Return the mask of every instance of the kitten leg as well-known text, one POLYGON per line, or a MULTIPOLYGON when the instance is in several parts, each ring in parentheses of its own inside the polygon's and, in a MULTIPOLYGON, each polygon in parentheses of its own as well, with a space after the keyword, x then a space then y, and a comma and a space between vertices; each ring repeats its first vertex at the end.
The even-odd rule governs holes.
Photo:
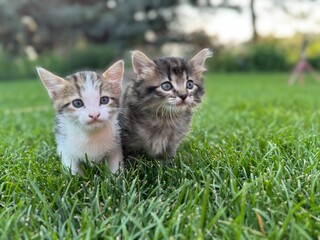
POLYGON ((109 154, 107 161, 107 164, 111 172, 114 173, 119 169, 120 165, 121 163, 122 165, 123 155, 121 145, 117 145, 109 154))
POLYGON ((176 154, 177 146, 166 146, 166 150, 165 150, 160 153, 153 155, 152 155, 154 158, 163 162, 169 162, 167 163, 171 162, 176 154))
POLYGON ((82 176, 84 176, 83 170, 82 170, 80 165, 80 161, 75 159, 64 157, 62 157, 62 161, 65 167, 66 167, 71 170, 72 175, 76 175, 77 173, 81 175, 82 176))

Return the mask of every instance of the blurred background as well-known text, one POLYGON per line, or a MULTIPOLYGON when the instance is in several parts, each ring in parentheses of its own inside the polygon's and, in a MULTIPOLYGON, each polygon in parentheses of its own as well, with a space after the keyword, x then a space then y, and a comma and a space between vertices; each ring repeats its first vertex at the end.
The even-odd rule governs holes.
POLYGON ((83 69, 104 69, 112 62, 123 57, 126 61, 126 68, 130 67, 130 50, 139 49, 154 57, 165 55, 172 55, 190 57, 202 48, 209 47, 214 51, 214 57, 208 61, 208 70, 216 72, 291 71, 299 59, 302 42, 307 41, 306 55, 309 61, 316 69, 320 69, 320 0, 178 0, 67 0, 0 0, 0 81, 31 78, 35 77, 35 66, 42 66, 60 75, 68 74, 83 69))

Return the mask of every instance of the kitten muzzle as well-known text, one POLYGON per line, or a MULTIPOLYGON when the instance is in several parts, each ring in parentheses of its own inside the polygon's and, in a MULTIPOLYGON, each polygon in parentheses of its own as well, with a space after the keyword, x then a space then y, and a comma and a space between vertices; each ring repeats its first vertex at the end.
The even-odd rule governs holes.
POLYGON ((93 118, 93 119, 87 122, 88 125, 97 124, 104 122, 103 121, 97 118, 93 118))
POLYGON ((97 120, 99 118, 100 114, 101 113, 94 113, 96 114, 90 114, 88 115, 90 119, 91 117, 93 120, 97 120))
POLYGON ((181 100, 184 101, 188 96, 188 94, 180 94, 182 95, 178 95, 181 100))

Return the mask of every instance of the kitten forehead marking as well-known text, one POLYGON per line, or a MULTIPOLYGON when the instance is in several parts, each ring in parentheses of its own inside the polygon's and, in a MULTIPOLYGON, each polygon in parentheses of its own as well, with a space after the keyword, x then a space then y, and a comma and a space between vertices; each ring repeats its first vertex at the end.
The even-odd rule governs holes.
POLYGON ((84 82, 85 80, 84 87, 86 91, 90 90, 97 90, 99 87, 101 82, 99 80, 97 76, 98 75, 92 72, 86 72, 84 82))
POLYGON ((88 93, 88 95, 96 95, 97 93, 99 83, 96 79, 94 75, 88 72, 87 71, 84 77, 84 92, 88 93))
POLYGON ((154 60, 156 66, 160 73, 165 74, 167 75, 169 80, 171 81, 172 80, 172 76, 176 76, 181 78, 185 76, 187 77, 188 76, 187 69, 187 64, 186 60, 181 58, 170 57, 168 58, 161 58, 154 60))
POLYGON ((74 74, 70 76, 72 77, 75 87, 76 87, 76 90, 80 98, 82 97, 81 90, 81 88, 78 82, 78 77, 74 74))

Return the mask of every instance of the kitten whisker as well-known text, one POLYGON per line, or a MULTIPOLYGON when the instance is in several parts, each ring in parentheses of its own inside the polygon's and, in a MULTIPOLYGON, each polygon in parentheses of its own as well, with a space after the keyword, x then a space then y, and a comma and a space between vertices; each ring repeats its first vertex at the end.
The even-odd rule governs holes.
POLYGON ((160 121, 158 117, 159 110, 162 110, 160 109, 164 107, 163 106, 166 104, 164 103, 162 103, 157 109, 155 114, 157 122, 158 121, 160 121))
POLYGON ((184 133, 180 128, 176 122, 174 118, 176 118, 179 114, 178 110, 174 107, 166 105, 162 107, 164 107, 166 113, 165 118, 167 121, 168 126, 174 131, 179 131, 180 134, 184 135, 184 133))

